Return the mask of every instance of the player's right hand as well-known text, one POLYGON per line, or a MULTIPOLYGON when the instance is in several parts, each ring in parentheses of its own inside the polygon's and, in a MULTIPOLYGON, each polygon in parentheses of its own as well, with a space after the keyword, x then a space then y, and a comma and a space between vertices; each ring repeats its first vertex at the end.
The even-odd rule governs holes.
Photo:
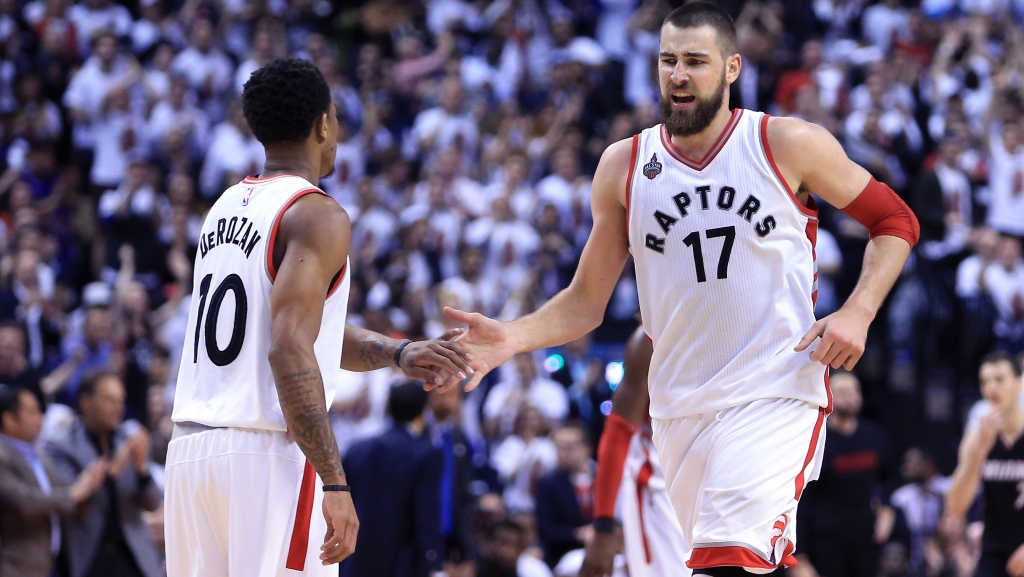
POLYGON ((321 548, 320 560, 324 566, 340 562, 353 553, 355 549, 359 523, 350 492, 328 491, 324 493, 323 506, 323 512, 327 525, 327 532, 325 536, 325 541, 321 548))
POLYGON ((616 555, 622 548, 622 537, 621 530, 617 529, 614 533, 600 532, 593 532, 593 536, 586 545, 584 560, 579 573, 579 577, 611 577, 614 567, 614 560, 616 555))
MULTIPOLYGON (((478 313, 469 313, 448 307, 444 307, 444 314, 455 321, 468 325, 467 331, 456 340, 468 354, 469 365, 473 368, 473 373, 465 386, 466 392, 474 389, 488 372, 511 359, 516 352, 515 344, 511 342, 509 331, 505 324, 478 313)), ((459 381, 451 379, 437 389, 443 393, 459 381)))

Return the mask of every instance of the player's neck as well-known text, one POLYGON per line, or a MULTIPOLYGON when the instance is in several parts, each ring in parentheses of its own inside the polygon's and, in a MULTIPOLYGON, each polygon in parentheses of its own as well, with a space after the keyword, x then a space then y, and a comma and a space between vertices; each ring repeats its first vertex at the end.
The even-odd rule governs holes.
POLYGON ((727 101, 723 101, 722 106, 712 121, 704 131, 691 136, 671 135, 671 142, 677 149, 689 158, 702 159, 706 154, 716 143, 729 124, 733 114, 729 108, 727 101))
POLYGON ((310 161, 311 156, 303 151, 291 149, 277 149, 269 147, 266 149, 267 157, 261 177, 265 178, 281 174, 291 174, 300 176, 315 185, 319 182, 321 172, 319 162, 310 161))
POLYGON ((1002 409, 1003 425, 1002 432, 1005 437, 1012 438, 1019 437, 1024 430, 1024 409, 1019 402, 1015 402, 1009 404, 1002 409))

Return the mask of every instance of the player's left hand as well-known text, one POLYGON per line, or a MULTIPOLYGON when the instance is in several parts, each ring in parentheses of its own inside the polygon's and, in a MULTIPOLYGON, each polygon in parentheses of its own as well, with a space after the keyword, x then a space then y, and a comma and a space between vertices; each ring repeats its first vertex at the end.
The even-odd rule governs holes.
POLYGON ((861 310, 845 306, 834 313, 814 323, 810 329, 803 337, 794 350, 800 352, 808 348, 816 338, 821 337, 817 347, 810 355, 811 360, 836 369, 843 367, 850 371, 857 364, 864 352, 868 328, 873 318, 861 310))
POLYGON ((452 329, 437 339, 412 342, 401 352, 400 367, 409 378, 420 380, 439 385, 453 378, 457 381, 461 381, 474 373, 468 362, 471 357, 462 344, 452 340, 463 333, 463 329, 452 329))
POLYGON ((615 555, 622 550, 622 535, 621 528, 616 528, 616 532, 593 532, 592 537, 586 544, 584 560, 579 573, 579 577, 610 577, 613 571, 615 555))
POLYGON ((1006 568, 1007 573, 1012 577, 1024 577, 1024 545, 1020 545, 1008 560, 1006 568))

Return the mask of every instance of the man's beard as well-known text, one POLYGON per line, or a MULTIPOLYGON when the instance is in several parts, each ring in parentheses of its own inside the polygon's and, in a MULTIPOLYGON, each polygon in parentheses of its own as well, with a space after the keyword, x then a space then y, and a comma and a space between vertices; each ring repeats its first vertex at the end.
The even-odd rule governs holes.
POLYGON ((717 114, 723 102, 726 88, 725 75, 723 71, 718 87, 710 97, 706 98, 695 97, 695 105, 692 110, 673 110, 672 105, 671 92, 680 87, 673 84, 669 85, 667 93, 661 96, 659 106, 661 120, 671 135, 689 137, 698 134, 707 129, 717 114))

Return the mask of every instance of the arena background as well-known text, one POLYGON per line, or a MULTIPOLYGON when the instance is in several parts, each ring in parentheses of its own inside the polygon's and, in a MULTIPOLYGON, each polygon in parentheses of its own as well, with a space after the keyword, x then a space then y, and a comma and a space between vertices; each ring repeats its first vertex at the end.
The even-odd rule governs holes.
MULTIPOLYGON (((664 0, 0 0, 0 383, 32 389, 48 408, 41 444, 59 438, 78 410, 77 387, 91 370, 110 370, 121 376, 126 392, 126 419, 145 427, 152 438, 149 468, 158 487, 204 212, 226 186, 262 170, 262 147, 252 138, 240 111, 239 92, 251 72, 274 57, 296 56, 314 61, 329 82, 340 121, 336 171, 320 183, 353 217, 351 322, 386 334, 435 338, 451 326, 439 311, 446 304, 507 320, 531 312, 570 281, 590 229, 589 182, 603 148, 658 122, 655 66, 661 20, 676 4, 664 0)), ((948 476, 970 411, 979 396, 976 373, 981 356, 996 348, 1018 355, 1024 347, 1024 3, 1021 0, 882 0, 719 1, 736 18, 743 73, 730 92, 732 106, 798 117, 829 128, 852 158, 890 186, 916 211, 923 238, 871 329, 866 352, 855 372, 863 387, 863 427, 873 433, 848 448, 849 464, 809 493, 803 514, 836 520, 807 539, 823 546, 864 534, 863 547, 881 567, 850 575, 971 575, 979 526, 939 526, 940 480, 926 480, 929 457, 948 476)), ((608 308, 604 324, 588 338, 535 356, 524 355, 497 371, 454 409, 462 437, 457 479, 447 470, 441 484, 461 496, 441 528, 449 538, 445 553, 451 576, 482 574, 496 562, 497 518, 509 517, 525 528, 524 555, 551 558, 585 534, 571 527, 569 545, 535 497, 538 480, 559 465, 549 432, 567 422, 583 424, 594 447, 620 378, 623 342, 637 324, 636 280, 627 264, 608 308)), ((817 249, 820 318, 843 304, 859 274, 868 232, 834 208, 823 208, 817 249)), ((402 381, 393 369, 349 376, 330 414, 343 452, 351 443, 384 432, 390 385, 402 381)), ((163 549, 160 511, 143 513, 158 552, 163 549)), ((451 452, 432 413, 425 419, 438 450, 451 452)), ((519 562, 518 575, 544 575, 544 569, 519 562)))

